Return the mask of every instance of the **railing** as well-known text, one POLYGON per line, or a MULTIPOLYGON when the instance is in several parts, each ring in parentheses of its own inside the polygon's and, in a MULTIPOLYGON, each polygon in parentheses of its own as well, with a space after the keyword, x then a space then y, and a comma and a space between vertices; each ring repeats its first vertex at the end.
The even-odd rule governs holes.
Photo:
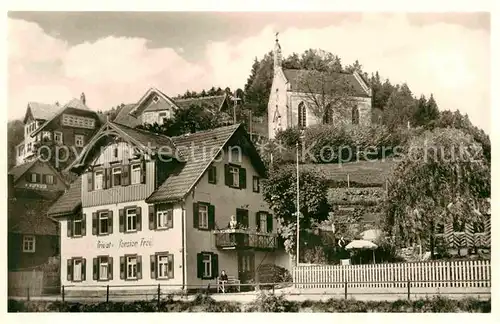
POLYGON ((216 247, 222 249, 251 249, 272 250, 277 248, 277 235, 272 233, 262 233, 239 229, 234 229, 230 230, 213 231, 216 238, 216 247))
POLYGON ((300 266, 293 268, 292 273, 293 281, 296 288, 342 288, 347 281, 351 287, 360 288, 404 288, 407 282, 416 282, 414 287, 423 288, 466 288, 491 287, 491 267, 489 261, 453 261, 449 262, 422 262, 383 264, 352 265, 342 266, 300 266))

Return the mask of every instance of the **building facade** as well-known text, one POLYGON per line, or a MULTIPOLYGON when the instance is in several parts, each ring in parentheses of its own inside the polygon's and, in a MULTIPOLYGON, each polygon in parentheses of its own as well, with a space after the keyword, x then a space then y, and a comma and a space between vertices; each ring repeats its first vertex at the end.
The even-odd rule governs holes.
POLYGON ((358 73, 326 73, 308 70, 286 69, 282 68, 282 58, 281 47, 277 39, 274 50, 274 75, 268 103, 268 136, 272 140, 278 131, 293 127, 302 128, 318 124, 348 123, 366 125, 371 123, 372 113, 371 101, 372 91, 370 87, 358 73), (336 93, 342 89, 348 89, 348 99, 335 99, 343 96, 336 93), (347 112, 335 117, 335 111, 346 110, 347 112), (335 107, 341 102, 340 106, 349 105, 349 107, 335 107))
POLYGON ((61 230, 62 285, 73 285, 75 291, 95 289, 87 286, 99 284, 119 285, 126 289, 142 289, 136 285, 144 285, 154 289, 161 283, 165 290, 182 290, 214 284, 221 270, 244 281, 254 280, 256 270, 260 264, 276 263, 288 266, 288 255, 278 248, 277 226, 260 194, 260 180, 265 177, 265 167, 240 124, 184 136, 169 138, 109 122, 101 130, 70 168, 81 176, 75 185, 53 205, 48 214, 58 219, 61 230), (238 229, 226 230, 232 215, 238 220, 238 229), (232 153, 232 146, 239 147, 240 153, 232 153))

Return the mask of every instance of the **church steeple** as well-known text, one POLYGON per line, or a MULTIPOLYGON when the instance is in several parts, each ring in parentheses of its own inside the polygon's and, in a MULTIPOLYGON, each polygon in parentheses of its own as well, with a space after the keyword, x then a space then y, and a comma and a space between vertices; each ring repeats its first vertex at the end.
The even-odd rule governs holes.
POLYGON ((282 66, 282 59, 281 46, 280 46, 278 38, 279 32, 277 32, 276 35, 276 40, 273 54, 274 56, 274 67, 276 71, 276 68, 281 68, 282 66))

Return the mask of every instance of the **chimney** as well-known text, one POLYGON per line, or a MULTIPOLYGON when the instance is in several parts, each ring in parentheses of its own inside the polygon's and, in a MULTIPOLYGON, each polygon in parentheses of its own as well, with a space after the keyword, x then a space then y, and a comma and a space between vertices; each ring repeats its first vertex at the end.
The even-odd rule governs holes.
POLYGON ((58 106, 60 105, 58 101, 56 101, 55 105, 58 106))
POLYGON ((81 100, 84 105, 86 104, 86 98, 84 93, 82 92, 81 96, 81 100))

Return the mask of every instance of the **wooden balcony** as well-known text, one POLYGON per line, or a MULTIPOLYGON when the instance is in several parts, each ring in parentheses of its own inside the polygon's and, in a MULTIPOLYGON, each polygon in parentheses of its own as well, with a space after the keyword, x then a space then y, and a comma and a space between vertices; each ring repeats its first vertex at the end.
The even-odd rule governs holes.
POLYGON ((216 248, 223 250, 229 250, 234 249, 243 250, 247 249, 262 250, 268 250, 266 251, 274 250, 278 247, 277 234, 271 233, 258 232, 240 229, 229 229, 225 230, 214 231, 216 242, 216 248))

